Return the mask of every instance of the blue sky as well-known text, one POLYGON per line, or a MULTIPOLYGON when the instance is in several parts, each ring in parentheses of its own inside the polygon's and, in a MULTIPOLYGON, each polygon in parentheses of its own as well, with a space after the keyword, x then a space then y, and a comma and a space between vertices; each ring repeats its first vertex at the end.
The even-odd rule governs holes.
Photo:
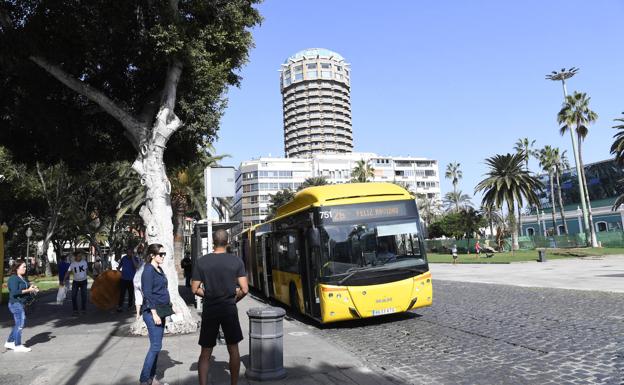
MULTIPOLYGON (((591 108, 600 116, 583 145, 585 163, 608 158, 613 133, 613 119, 622 115, 624 104, 624 1, 559 1, 385 1, 301 1, 267 0, 258 7, 264 18, 262 25, 254 29, 255 48, 250 53, 249 63, 241 70, 242 85, 228 91, 229 101, 215 145, 218 153, 232 155, 223 164, 237 166, 241 161, 267 155, 283 156, 283 121, 278 69, 287 57, 304 48, 323 47, 339 52, 352 66, 351 96, 354 150, 389 155, 409 155, 438 159, 442 175, 448 162, 461 162, 464 177, 459 187, 471 196, 476 185, 486 171, 484 159, 495 154, 511 152, 518 137, 536 139, 539 147, 549 144, 567 150, 572 161, 569 136, 559 137, 556 115, 563 99, 561 85, 543 78, 552 70, 575 66, 581 70, 568 84, 568 91, 584 91, 591 96, 591 108)), ((450 182, 441 178, 443 194, 452 189, 450 182)))

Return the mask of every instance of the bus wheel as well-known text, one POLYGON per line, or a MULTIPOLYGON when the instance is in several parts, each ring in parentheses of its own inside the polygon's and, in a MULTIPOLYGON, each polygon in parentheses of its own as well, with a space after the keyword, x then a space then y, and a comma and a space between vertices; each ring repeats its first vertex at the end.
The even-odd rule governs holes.
POLYGON ((296 286, 292 283, 291 282, 289 293, 290 291, 290 307, 292 312, 296 314, 300 314, 299 298, 298 297, 296 286))

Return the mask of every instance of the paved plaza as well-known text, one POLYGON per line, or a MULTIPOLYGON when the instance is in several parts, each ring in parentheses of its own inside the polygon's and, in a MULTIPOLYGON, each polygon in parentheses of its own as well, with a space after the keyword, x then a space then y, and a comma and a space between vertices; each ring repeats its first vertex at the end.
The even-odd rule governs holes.
MULTIPOLYGON (((498 265, 431 265, 434 287, 434 306, 409 313, 321 327, 305 319, 285 319, 284 324, 284 363, 288 373, 287 378, 270 384, 600 384, 621 385, 624 381, 624 296, 618 283, 624 270, 624 256, 498 265), (577 282, 576 290, 557 288, 567 286, 567 280, 577 282)), ((93 308, 84 317, 72 318, 69 303, 59 306, 52 303, 54 296, 49 293, 39 301, 28 316, 24 337, 33 352, 20 354, 9 351, 0 351, 0 385, 51 384, 136 384, 148 343, 146 338, 125 336, 131 315, 98 311, 93 308)), ((159 362, 159 373, 171 384, 196 384, 196 361, 199 350, 196 335, 166 337, 159 362)), ((228 384, 227 355, 225 346, 216 346, 211 372, 211 384, 228 384)), ((245 313, 248 308, 265 305, 258 300, 250 296, 241 302, 240 313, 246 336, 248 320, 245 313)), ((253 384, 243 376, 248 362, 248 337, 241 344, 241 384, 253 384)), ((3 338, 11 324, 6 306, 2 306, 0 313, 3 338)))

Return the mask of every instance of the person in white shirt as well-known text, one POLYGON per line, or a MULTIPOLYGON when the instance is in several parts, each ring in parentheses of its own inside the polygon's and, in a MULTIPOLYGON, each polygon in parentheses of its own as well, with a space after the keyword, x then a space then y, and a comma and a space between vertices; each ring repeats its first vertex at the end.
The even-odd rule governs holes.
POLYGON ((78 315, 78 304, 77 302, 78 292, 80 289, 81 295, 80 311, 83 315, 86 311, 87 293, 87 282, 88 274, 87 276, 88 264, 84 258, 84 254, 81 250, 74 252, 74 258, 69 267, 67 274, 68 279, 69 274, 73 274, 72 291, 72 297, 73 315, 78 315))
POLYGON ((142 306, 143 302, 143 298, 141 284, 141 279, 144 268, 145 263, 143 257, 143 247, 141 244, 137 249, 137 257, 139 257, 139 265, 136 271, 135 275, 133 279, 134 294, 136 313, 136 319, 139 319, 141 315, 140 310, 142 306))

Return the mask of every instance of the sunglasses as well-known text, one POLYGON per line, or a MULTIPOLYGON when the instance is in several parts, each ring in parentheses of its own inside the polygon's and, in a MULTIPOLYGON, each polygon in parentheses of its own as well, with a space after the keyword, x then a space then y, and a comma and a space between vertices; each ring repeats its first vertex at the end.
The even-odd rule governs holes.
POLYGON ((155 255, 159 256, 164 257, 166 256, 166 252, 160 252, 155 255))

